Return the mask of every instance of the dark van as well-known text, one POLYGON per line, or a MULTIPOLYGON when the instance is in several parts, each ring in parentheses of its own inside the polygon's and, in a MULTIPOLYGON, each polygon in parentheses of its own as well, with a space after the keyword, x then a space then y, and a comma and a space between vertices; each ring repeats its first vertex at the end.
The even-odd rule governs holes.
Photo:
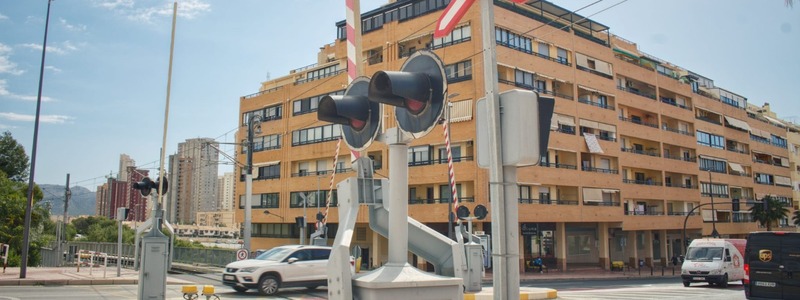
POLYGON ((748 235, 745 253, 744 266, 745 272, 744 289, 747 299, 800 299, 800 233, 794 232, 753 232, 748 235))

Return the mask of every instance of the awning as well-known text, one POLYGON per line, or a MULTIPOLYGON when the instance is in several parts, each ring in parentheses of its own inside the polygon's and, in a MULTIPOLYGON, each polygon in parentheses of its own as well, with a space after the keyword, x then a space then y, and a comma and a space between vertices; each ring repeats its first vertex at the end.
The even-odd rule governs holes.
POLYGON ((587 87, 583 85, 579 85, 578 84, 579 88, 586 90, 590 92, 599 93, 599 91, 595 89, 587 87))
POLYGON ((762 115, 765 118, 772 123, 783 126, 785 126, 785 124, 781 121, 774 118, 768 117, 770 116, 762 115))
POLYGON ((583 201, 586 202, 602 202, 603 200, 602 189, 590 188, 583 188, 583 201))
POLYGON ((605 131, 613 133, 617 132, 616 131, 616 126, 603 123, 598 123, 599 127, 599 129, 605 131))
POLYGON ((580 126, 585 127, 587 127, 595 129, 599 129, 599 125, 598 122, 594 121, 587 120, 583 119, 580 119, 579 122, 580 126))
POLYGON ((638 55, 622 49, 617 48, 613 48, 613 51, 629 57, 636 60, 638 60, 641 58, 638 55))
POLYGON ((715 111, 705 108, 697 106, 695 106, 695 108, 709 112, 719 115, 721 115, 721 114, 715 111))
POLYGON ((777 176, 774 176, 774 180, 776 185, 790 186, 792 185, 791 180, 789 177, 779 176, 775 175, 777 176))
POLYGON ((554 78, 550 76, 544 74, 538 73, 536 73, 536 77, 540 77, 552 80, 554 80, 554 78))
POLYGON ((717 217, 715 215, 712 210, 708 209, 703 209, 701 212, 701 214, 704 222, 705 221, 717 221, 717 217))
POLYGON ((745 122, 741 120, 732 117, 726 116, 724 116, 725 120, 729 123, 728 124, 736 128, 747 131, 750 131, 750 126, 745 122))
POLYGON ((280 160, 275 160, 277 161, 272 161, 261 163, 256 163, 251 166, 255 167, 259 167, 268 166, 276 165, 280 163, 280 160))
POLYGON ((560 114, 556 116, 557 122, 560 124, 571 126, 575 126, 574 120, 572 116, 569 116, 561 115, 560 114))
POLYGON ((732 170, 741 174, 744 174, 745 172, 745 171, 741 165, 737 163, 732 162, 728 162, 728 164, 731 169, 732 170))
POLYGON ((584 133, 584 137, 588 148, 591 154, 592 153, 604 153, 600 145, 599 144, 598 140, 594 134, 586 133, 584 133))
POLYGON ((619 190, 613 189, 602 189, 602 192, 605 193, 619 193, 619 190))
POLYGON ((762 137, 762 138, 771 139, 771 137, 770 133, 756 128, 751 128, 750 131, 751 134, 762 137))
POLYGON ((780 157, 775 157, 779 159, 780 159, 781 166, 785 167, 789 167, 790 166, 788 158, 780 157))

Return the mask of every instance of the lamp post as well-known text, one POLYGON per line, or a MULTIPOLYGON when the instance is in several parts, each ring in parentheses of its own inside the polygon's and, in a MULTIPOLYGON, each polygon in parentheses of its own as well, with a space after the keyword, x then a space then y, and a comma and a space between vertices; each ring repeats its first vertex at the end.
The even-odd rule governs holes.
POLYGON ((717 238, 719 237, 719 233, 716 229, 716 221, 717 215, 716 211, 714 207, 713 186, 713 182, 711 178, 711 170, 708 170, 709 178, 709 193, 711 202, 712 214, 712 234, 711 234, 713 238, 717 238))
POLYGON ((248 251, 251 251, 252 219, 252 174, 253 164, 252 160, 253 146, 253 138, 255 133, 260 133, 261 115, 252 114, 248 120, 247 151, 246 178, 245 197, 245 216, 243 233, 244 237, 244 243, 243 247, 248 251), (254 126, 258 126, 256 130, 258 132, 254 132, 254 126))

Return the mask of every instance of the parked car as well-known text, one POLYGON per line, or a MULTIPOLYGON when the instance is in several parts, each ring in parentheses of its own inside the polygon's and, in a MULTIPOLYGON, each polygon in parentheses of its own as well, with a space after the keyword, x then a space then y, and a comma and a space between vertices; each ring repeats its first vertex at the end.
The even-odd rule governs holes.
MULTIPOLYGON (((251 289, 257 289, 261 295, 274 295, 280 288, 291 287, 305 287, 311 289, 327 285, 327 266, 332 247, 322 246, 298 245, 287 245, 273 248, 262 253, 255 258, 233 262, 227 265, 222 276, 223 285, 230 286, 236 291, 241 293, 251 289)), ((351 273, 354 262, 351 258, 351 273)))
POLYGON ((707 282, 710 284, 717 284, 723 287, 727 287, 729 281, 738 281, 744 279, 744 258, 742 253, 745 251, 745 245, 747 241, 743 239, 718 239, 704 238, 693 240, 687 250, 687 254, 681 268, 681 274, 683 285, 687 287, 693 282, 707 282))
POLYGON ((748 235, 745 253, 745 270, 744 289, 747 299, 798 299, 800 295, 800 233, 792 232, 753 232, 748 235))

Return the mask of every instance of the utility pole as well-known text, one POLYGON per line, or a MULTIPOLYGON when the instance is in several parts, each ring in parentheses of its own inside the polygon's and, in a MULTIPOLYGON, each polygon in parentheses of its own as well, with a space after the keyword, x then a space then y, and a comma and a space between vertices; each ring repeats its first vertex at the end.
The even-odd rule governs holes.
POLYGON ((245 216, 243 232, 244 238, 244 243, 243 247, 249 252, 251 249, 252 221, 252 193, 253 153, 253 145, 254 147, 253 138, 255 133, 253 128, 256 124, 258 127, 258 131, 260 131, 261 116, 254 114, 248 119, 247 144, 246 180, 245 194, 245 216))
POLYGON ((716 223, 717 213, 714 207, 714 198, 713 194, 714 194, 713 182, 711 176, 711 171, 709 168, 708 172, 709 176, 709 193, 711 202, 712 216, 712 227, 713 229, 711 234, 713 238, 718 238, 719 234, 716 228, 716 223))
MULTIPOLYGON (((59 224, 58 231, 57 241, 58 243, 57 247, 59 256, 59 262, 62 262, 63 258, 63 250, 62 246, 66 241, 67 224, 68 214, 68 207, 69 201, 71 197, 71 191, 69 187, 70 178, 70 174, 68 172, 66 179, 65 193, 64 208, 63 218, 61 224, 59 224)), ((61 263, 58 264, 61 265, 61 263)))
POLYGON ((45 28, 44 40, 42 48, 42 54, 38 90, 32 148, 28 187, 27 200, 24 222, 23 236, 20 265, 20 273, 19 278, 22 279, 26 278, 27 265, 28 261, 30 227, 31 225, 34 183, 38 140, 38 134, 40 119, 43 79, 44 72, 48 29, 49 25, 50 8, 52 0, 48 0, 45 28))

